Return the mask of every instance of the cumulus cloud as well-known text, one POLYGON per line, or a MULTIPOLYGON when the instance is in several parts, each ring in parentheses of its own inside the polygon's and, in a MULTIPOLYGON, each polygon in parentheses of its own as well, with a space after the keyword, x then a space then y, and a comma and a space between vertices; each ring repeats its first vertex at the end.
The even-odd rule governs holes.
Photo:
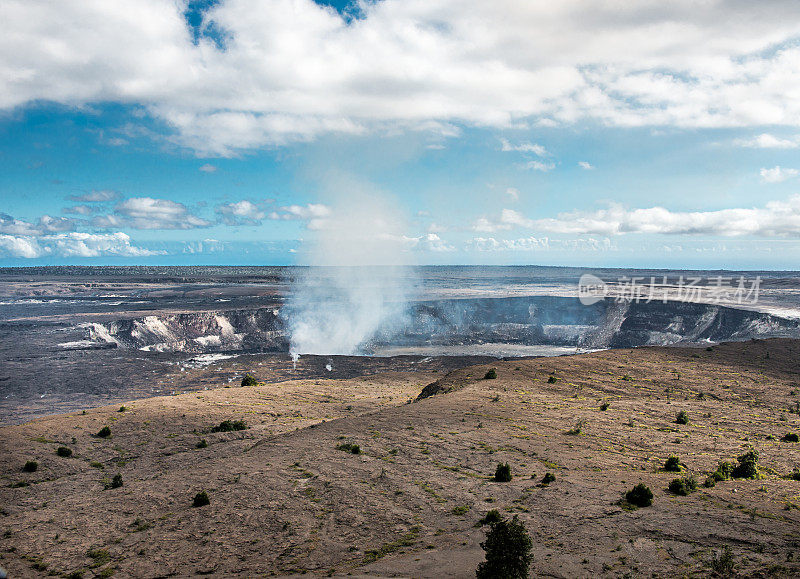
POLYGON ((736 208, 711 211, 687 212, 676 212, 660 207, 637 209, 628 209, 620 205, 613 205, 608 208, 592 212, 575 212, 559 214, 556 218, 531 219, 512 209, 503 209, 498 220, 493 221, 484 217, 477 220, 473 227, 476 231, 489 232, 519 228, 563 234, 600 235, 614 236, 629 233, 674 235, 700 235, 779 237, 800 237, 800 195, 795 195, 784 201, 771 201, 761 208, 736 208))
POLYGON ((766 132, 749 139, 735 139, 734 144, 741 147, 752 148, 775 149, 792 149, 800 147, 800 138, 786 139, 777 137, 766 132))
POLYGON ((124 199, 114 207, 114 215, 101 215, 92 219, 91 223, 94 227, 103 228, 126 227, 136 229, 167 230, 181 230, 205 227, 212 225, 209 221, 192 214, 184 204, 169 200, 146 197, 124 199))
POLYGON ((76 232, 72 232, 38 237, 5 235, 0 233, 0 256, 34 259, 45 256, 74 257, 94 257, 107 256, 140 257, 164 254, 166 252, 150 250, 132 245, 129 236, 121 232, 105 234, 96 234, 76 232))
POLYGON ((603 238, 551 239, 547 237, 533 237, 510 239, 498 239, 494 237, 474 237, 467 244, 467 248, 482 252, 519 252, 563 250, 578 251, 609 251, 617 248, 609 238, 603 238))
POLYGON ((795 177, 800 173, 797 169, 789 168, 783 168, 779 166, 774 167, 769 169, 765 168, 761 168, 760 175, 763 181, 767 183, 779 183, 795 177))
POLYGON ((530 161, 525 164, 525 168, 537 171, 546 172, 553 170, 555 168, 555 164, 551 162, 534 161, 530 161))
POLYGON ((0 213, 0 233, 12 235, 31 236, 39 236, 57 232, 74 231, 79 223, 76 219, 61 217, 52 217, 48 215, 43 215, 34 223, 24 221, 15 218, 7 214, 0 213))
POLYGON ((69 198, 71 200, 85 203, 89 202, 94 203, 114 201, 120 198, 121 194, 119 192, 111 190, 96 190, 84 194, 76 195, 70 195, 69 198))
POLYGON ((791 41, 800 35, 800 3, 775 0, 745 3, 734 0, 655 2, 604 2, 573 0, 551 3, 502 0, 491 2, 392 0, 359 3, 360 19, 349 19, 311 0, 225 0, 206 11, 196 29, 214 28, 227 39, 220 45, 213 39, 191 33, 184 18, 185 2, 134 0, 69 2, 6 0, 0 5, 0 21, 6 23, 0 41, 0 109, 10 110, 36 101, 53 101, 70 106, 106 102, 138 105, 174 130, 173 140, 203 155, 233 155, 242 149, 309 139, 330 132, 357 133, 396 127, 440 131, 455 124, 490 127, 549 126, 589 119, 612 126, 745 127, 770 125, 800 127, 800 69, 800 46, 791 41))
POLYGON ((330 207, 324 204, 318 204, 310 203, 306 205, 293 205, 281 207, 280 210, 270 212, 268 218, 272 220, 299 220, 308 222, 307 228, 314 230, 319 230, 325 228, 332 211, 330 207))
POLYGON ((432 252, 443 253, 456 251, 456 247, 441 239, 439 235, 435 233, 430 233, 417 237, 409 237, 403 236, 402 240, 406 248, 432 252))
POLYGON ((258 205, 246 200, 230 203, 217 206, 216 211, 222 222, 228 225, 259 225, 266 216, 266 212, 261 209, 258 205))
POLYGON ((590 170, 594 169, 594 165, 593 167, 589 162, 585 161, 579 161, 578 163, 579 167, 585 170, 590 170))

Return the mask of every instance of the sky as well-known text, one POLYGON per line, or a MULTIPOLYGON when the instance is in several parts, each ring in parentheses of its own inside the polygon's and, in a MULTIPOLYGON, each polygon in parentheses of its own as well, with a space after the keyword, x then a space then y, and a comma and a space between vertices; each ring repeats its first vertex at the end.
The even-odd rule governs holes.
POLYGON ((217 264, 276 265, 313 263, 518 264, 726 269, 800 269, 800 3, 793 0, 560 1, 381 0, 377 1, 239 0, 3 0, 0 9, 0 266, 71 264, 217 264))

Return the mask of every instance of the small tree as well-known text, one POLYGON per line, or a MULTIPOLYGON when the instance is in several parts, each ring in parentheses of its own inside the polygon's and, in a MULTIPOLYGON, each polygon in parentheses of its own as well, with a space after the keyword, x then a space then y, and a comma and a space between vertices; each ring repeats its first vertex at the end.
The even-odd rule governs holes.
POLYGON ((494 482, 510 482, 512 479, 511 469, 509 463, 498 463, 494 477, 494 482))
POLYGON ((687 412, 683 411, 681 411, 677 414, 675 422, 678 424, 685 425, 689 423, 689 418, 687 412))
POLYGON ((258 382, 255 377, 250 374, 251 373, 246 373, 241 382, 241 386, 246 387, 253 386, 257 386, 258 382))
POLYGON ((497 373, 495 368, 493 368, 486 372, 484 379, 496 379, 497 377, 497 373))
POLYGON ((628 503, 637 507, 646 507, 651 506, 653 497, 652 491, 643 483, 639 483, 631 490, 626 493, 625 499, 628 503))
POLYGON ((476 573, 477 579, 494 579, 498 578, 511 579, 527 579, 529 568, 533 558, 531 553, 532 547, 532 541, 525 527, 516 516, 510 521, 502 520, 492 523, 485 540, 481 545, 485 552, 486 561, 482 562, 478 565, 476 573))

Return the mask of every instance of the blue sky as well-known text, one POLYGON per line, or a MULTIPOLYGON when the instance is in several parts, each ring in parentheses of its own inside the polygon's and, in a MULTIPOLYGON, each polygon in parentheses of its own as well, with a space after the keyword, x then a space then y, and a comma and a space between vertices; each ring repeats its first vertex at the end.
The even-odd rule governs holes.
POLYGON ((507 0, 496 5, 385 0, 360 4, 314 3, 309 0, 75 3, 11 0, 0 7, 0 17, 12 31, 0 45, 0 265, 91 264, 275 264, 378 261, 429 264, 472 263, 771 269, 798 269, 800 225, 800 7, 772 1, 772 10, 756 10, 732 2, 649 4, 606 12, 599 4, 574 0, 559 6, 507 0))

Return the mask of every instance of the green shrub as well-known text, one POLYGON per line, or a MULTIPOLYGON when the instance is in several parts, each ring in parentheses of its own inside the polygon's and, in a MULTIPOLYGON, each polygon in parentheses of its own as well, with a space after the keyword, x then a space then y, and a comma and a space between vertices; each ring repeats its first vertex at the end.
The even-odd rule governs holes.
POLYGON ((106 484, 105 487, 107 489, 112 489, 119 488, 123 486, 123 482, 121 474, 117 473, 113 478, 111 482, 106 484))
POLYGON ((202 439, 196 444, 196 448, 200 449, 209 447, 207 442, 206 439, 202 439))
POLYGON ((732 575, 734 570, 735 564, 730 547, 726 546, 722 554, 714 553, 709 563, 709 566, 714 572, 723 577, 727 577, 732 575))
POLYGON ((494 478, 494 482, 510 482, 512 479, 511 466, 507 463, 498 463, 495 473, 494 478))
POLYGON ((688 414, 684 411, 680 411, 676 416, 675 423, 683 425, 685 425, 689 423, 689 419, 688 414))
POLYGON ((758 462, 759 457, 758 452, 754 449, 751 450, 737 458, 739 464, 733 469, 732 476, 734 478, 757 479, 761 478, 758 462))
POLYGON ((495 523, 501 521, 503 518, 497 509, 492 509, 487 512, 483 518, 479 520, 480 525, 485 525, 495 523))
POLYGON ((671 493, 682 496, 686 496, 697 489, 697 483, 693 476, 673 479, 670 483, 668 488, 671 493))
POLYGON ((606 411, 610 406, 611 405, 607 402, 603 402, 600 407, 601 412, 602 411, 606 411))
POLYGON ((493 368, 486 372, 484 379, 496 379, 497 377, 497 373, 495 368, 493 368))
POLYGON ((465 514, 470 510, 470 506, 466 505, 460 505, 462 506, 457 506, 453 508, 451 512, 456 515, 461 515, 465 514))
POLYGON ((510 521, 502 520, 492 524, 487 534, 486 539, 481 545, 485 552, 486 560, 478 565, 476 572, 477 579, 527 579, 532 556, 532 541, 525 527, 516 516, 510 521))
POLYGON ((24 465, 22 470, 25 472, 31 472, 29 473, 36 472, 38 469, 38 462, 36 461, 29 460, 24 465))
POLYGON ((639 483, 631 490, 626 493, 625 499, 628 503, 637 507, 648 507, 652 505, 653 493, 644 483, 639 483))
POLYGON ((58 456, 68 458, 66 457, 71 457, 73 453, 72 449, 62 446, 57 449, 56 453, 58 456))
POLYGON ((541 483, 542 484, 547 485, 556 480, 556 477, 551 473, 547 472, 543 477, 541 483))
POLYGON ((124 405, 120 407, 117 412, 121 413, 126 411, 128 409, 124 405))
POLYGON ((109 427, 108 426, 104 426, 96 435, 96 437, 105 438, 110 437, 111 435, 111 431, 109 427))
POLYGON ((719 465, 716 471, 711 475, 716 481, 720 481, 729 480, 733 475, 735 469, 735 465, 726 461, 722 461, 719 465))
POLYGON ((793 442, 795 443, 800 441, 800 437, 795 433, 789 432, 780 439, 784 442, 793 442))
POLYGON ((671 455, 665 462, 664 466, 664 470, 670 472, 681 472, 683 468, 682 464, 680 462, 679 457, 675 455, 671 455))
POLYGON ((789 479, 797 481, 800 481, 800 470, 795 469, 788 477, 789 479))
POLYGON ((250 374, 251 373, 246 373, 241 382, 241 386, 246 387, 253 386, 257 386, 258 382, 255 377, 250 374))
POLYGON ((703 484, 705 488, 710 488, 714 487, 717 481, 717 480, 713 475, 709 475, 705 480, 703 484))
POLYGON ((89 465, 90 467, 99 469, 103 470, 104 469, 104 465, 100 462, 96 461, 90 461, 89 465))
POLYGON ((244 420, 223 420, 219 425, 212 428, 210 432, 226 432, 239 431, 244 430, 248 428, 244 420))
POLYGON ((548 379, 547 382, 550 384, 555 384, 558 380, 555 376, 551 375, 548 379))
POLYGON ((193 507, 200 507, 205 506, 210 504, 210 500, 208 495, 205 491, 201 491, 194 496, 193 503, 193 507))
POLYGON ((91 568, 95 568, 100 567, 104 565, 110 561, 110 553, 105 549, 92 549, 86 552, 86 556, 93 560, 93 563, 91 564, 91 568))
POLYGON ((342 443, 337 446, 336 449, 358 455, 362 453, 359 445, 351 443, 342 443))

